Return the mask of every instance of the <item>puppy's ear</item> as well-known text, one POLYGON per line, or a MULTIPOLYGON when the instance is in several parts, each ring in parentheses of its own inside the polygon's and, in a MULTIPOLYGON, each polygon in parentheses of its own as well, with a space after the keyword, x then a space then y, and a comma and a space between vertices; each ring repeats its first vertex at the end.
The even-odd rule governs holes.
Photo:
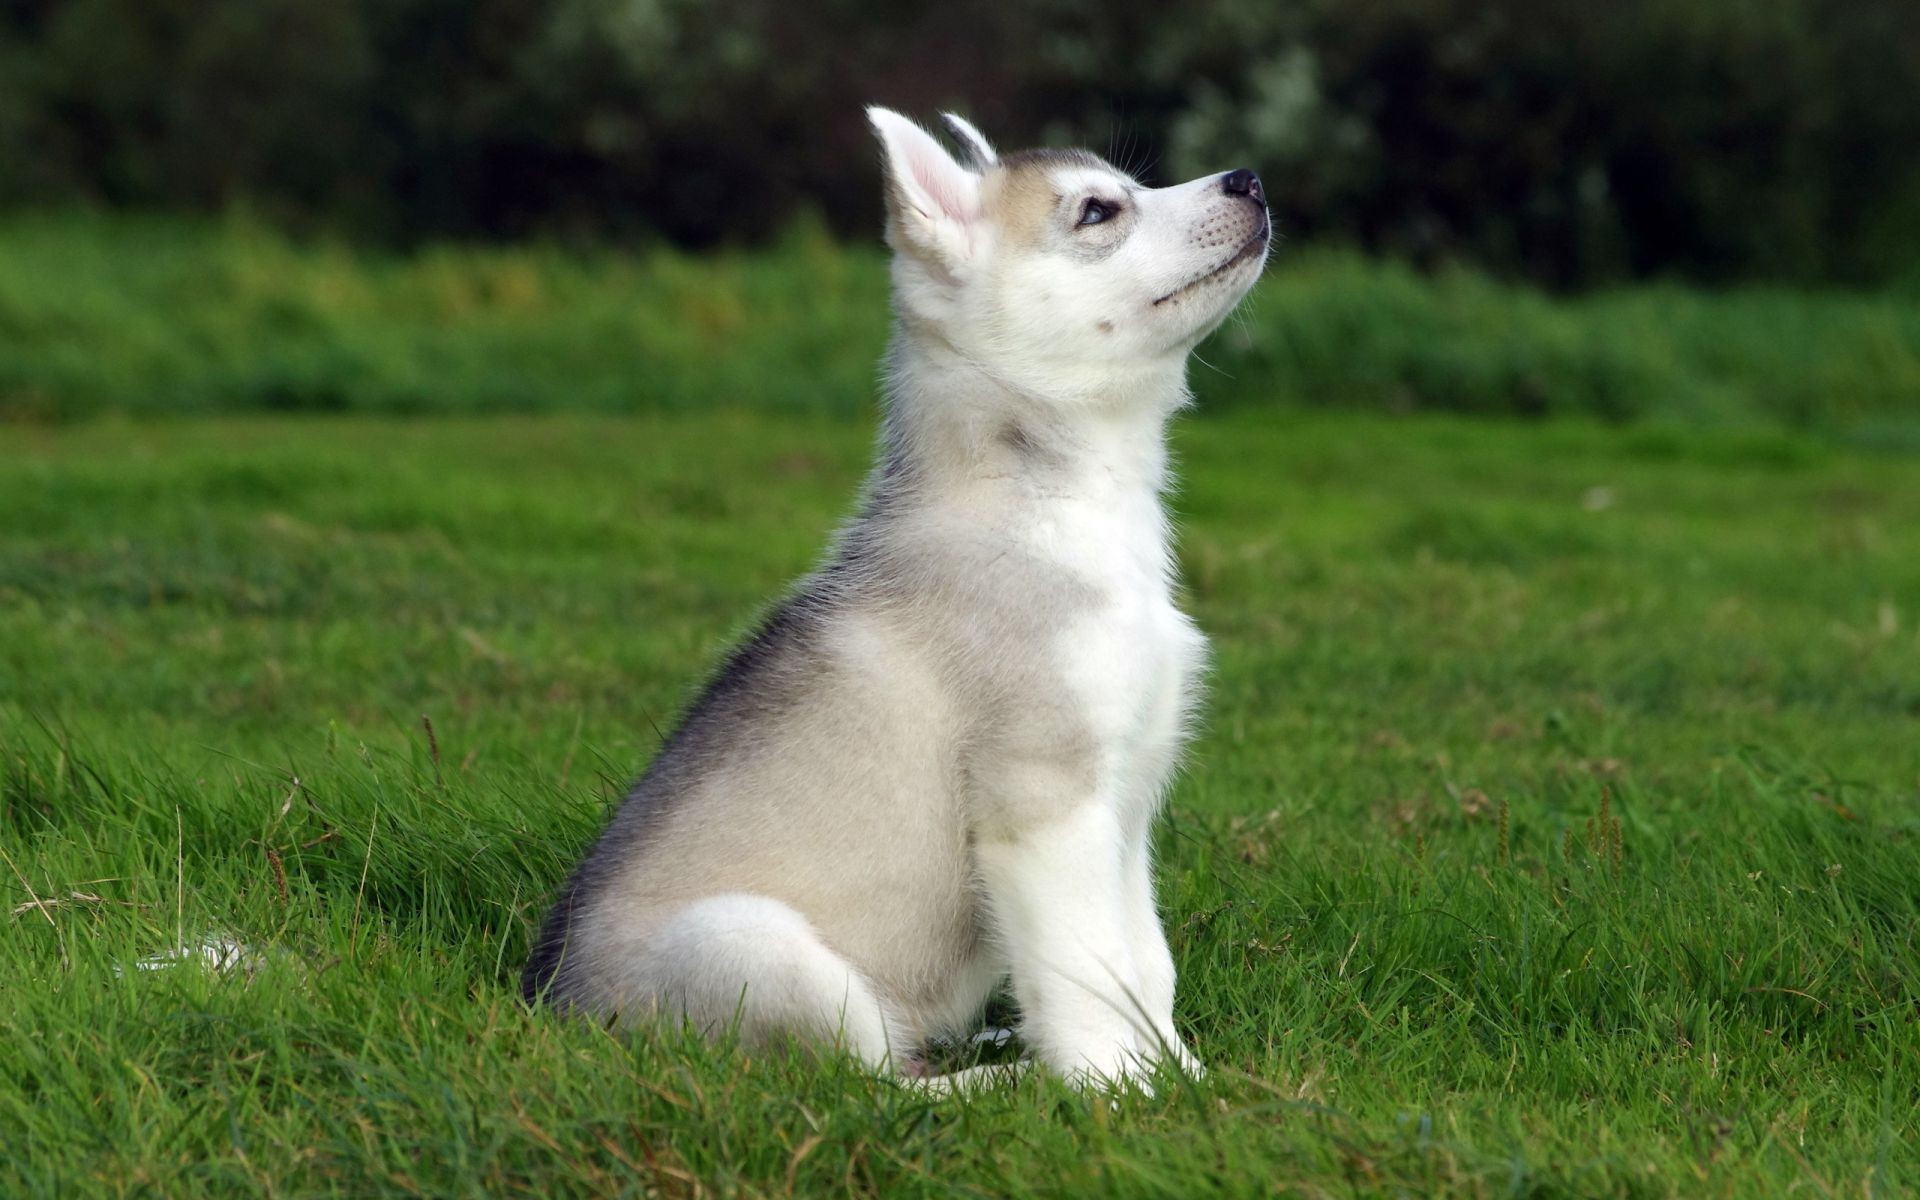
POLYGON ((971 165, 975 170, 984 172, 998 163, 997 153, 977 128, 963 118, 954 113, 942 113, 942 121, 955 140, 965 148, 971 165))
POLYGON ((930 134, 900 114, 875 105, 866 112, 885 150, 888 240, 897 252, 913 254, 949 275, 961 270, 974 256, 982 219, 980 176, 957 163, 930 134))

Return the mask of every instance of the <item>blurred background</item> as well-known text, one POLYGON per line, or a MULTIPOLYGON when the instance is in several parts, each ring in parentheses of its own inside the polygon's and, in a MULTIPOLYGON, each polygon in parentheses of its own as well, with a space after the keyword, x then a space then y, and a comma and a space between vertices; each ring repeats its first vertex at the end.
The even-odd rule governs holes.
POLYGON ((1246 164, 1261 171, 1286 241, 1263 296, 1215 359, 1232 381, 1198 380, 1203 399, 1281 398, 1387 407, 1848 422, 1912 410, 1920 380, 1920 6, 1909 0, 1295 0, 777 3, 735 0, 7 0, 0 26, 0 412, 21 415, 221 408, 512 409, 706 404, 747 391, 771 406, 863 409, 885 320, 875 250, 879 188, 863 104, 968 114, 1000 144, 1085 143, 1156 183, 1246 164), (738 337, 749 312, 772 371, 713 378, 712 351, 738 337))

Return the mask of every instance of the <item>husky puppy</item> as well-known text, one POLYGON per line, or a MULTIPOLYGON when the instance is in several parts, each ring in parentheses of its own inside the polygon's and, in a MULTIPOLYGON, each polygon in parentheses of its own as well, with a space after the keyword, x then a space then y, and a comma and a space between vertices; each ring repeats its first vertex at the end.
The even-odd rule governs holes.
POLYGON ((967 1032, 995 988, 1009 980, 1030 1056, 1080 1084, 1141 1079, 1159 1062, 1199 1069, 1173 1026, 1175 970, 1156 910, 1149 837, 1196 696, 1205 640, 1173 603, 1164 426, 1186 402, 1186 357, 1250 289, 1267 256, 1270 224, 1259 179, 1245 168, 1152 190, 1086 151, 1035 150, 1000 157, 965 120, 944 118, 965 163, 901 114, 875 107, 867 113, 883 147, 896 326, 887 360, 885 417, 864 499, 825 557, 722 666, 574 874, 545 924, 523 979, 526 997, 628 1024, 666 1018, 756 1044, 787 1036, 837 1045, 881 1071, 917 1077, 926 1041, 967 1032))

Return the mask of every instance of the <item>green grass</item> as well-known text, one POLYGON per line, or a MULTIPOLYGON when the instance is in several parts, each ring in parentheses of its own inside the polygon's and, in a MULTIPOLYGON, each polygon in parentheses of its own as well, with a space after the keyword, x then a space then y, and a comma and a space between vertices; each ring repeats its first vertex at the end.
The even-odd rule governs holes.
POLYGON ((866 461, 866 429, 824 416, 719 413, 410 420, 266 418, 0 427, 0 872, 12 917, 0 913, 0 1194, 825 1194, 924 1195, 1901 1196, 1920 1185, 1920 474, 1913 461, 1782 434, 1276 413, 1245 407, 1181 424, 1183 568, 1218 655, 1206 723, 1162 831, 1164 906, 1182 976, 1179 1022, 1213 1073, 1150 1098, 1089 1099, 1041 1078, 967 1102, 927 1100, 832 1061, 729 1053, 672 1034, 624 1039, 520 1008, 513 983, 539 909, 706 667, 767 597, 811 560, 866 461), (127 969, 142 957, 209 934, 241 938, 264 956, 252 973, 127 969))
MULTIPOLYGON (((877 243, 843 249, 801 227, 774 252, 695 259, 668 250, 585 256, 548 248, 432 248, 403 257, 290 241, 257 225, 77 214, 0 216, 0 414, 65 417, 103 412, 192 413, 249 410, 406 412, 707 411, 717 406, 849 415, 865 406, 886 329, 885 268, 877 243)), ((1209 408, 1287 403, 1390 410, 1640 417, 1860 430, 1861 438, 1920 446, 1920 296, 1798 292, 1757 287, 1713 294, 1672 286, 1640 286, 1557 300, 1460 270, 1426 279, 1402 267, 1286 245, 1242 316, 1208 346, 1193 383, 1209 408)))

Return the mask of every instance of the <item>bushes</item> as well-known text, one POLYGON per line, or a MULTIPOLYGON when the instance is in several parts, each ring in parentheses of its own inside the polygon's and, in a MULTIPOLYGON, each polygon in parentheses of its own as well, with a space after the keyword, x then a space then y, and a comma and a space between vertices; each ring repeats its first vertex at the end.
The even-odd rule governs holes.
POLYGON ((1251 303, 1249 317, 1230 326, 1209 356, 1234 378, 1195 377, 1205 395, 1243 393, 1251 386, 1311 403, 1510 414, 1579 413, 1604 418, 1654 417, 1720 422, 1760 417, 1797 425, 1848 423, 1872 413, 1920 419, 1920 303, 1902 299, 1760 288, 1710 292, 1666 285, 1611 289, 1559 300, 1457 268, 1427 279, 1403 267, 1339 255, 1315 255, 1298 262, 1277 261, 1251 303))
POLYGON ((1005 143, 1068 139, 1156 163, 1159 179, 1248 164, 1261 168, 1284 228, 1433 265, 1462 259, 1561 288, 1652 275, 1882 282, 1920 273, 1920 165, 1903 149, 1919 142, 1920 7, 1905 0, 1633 0, 1583 6, 1523 0, 1217 0, 1199 7, 1134 0, 1051 0, 1047 3, 699 0, 26 0, 0 11, 0 202, 56 203, 81 198, 142 206, 219 209, 243 200, 285 222, 389 238, 660 235, 685 246, 764 241, 812 206, 843 236, 877 227, 873 153, 859 107, 875 99, 922 114, 957 105, 1005 143))
MULTIPOLYGON (((578 409, 613 411, 730 406, 852 413, 870 411, 888 321, 884 261, 876 244, 843 247, 804 225, 767 250, 696 258, 672 250, 587 255, 554 248, 429 248, 404 256, 293 242, 256 223, 65 215, 0 221, 0 415, 306 410, 497 412, 578 409)), ((1559 299, 1456 268, 1431 276, 1347 254, 1282 250, 1244 310, 1204 348, 1191 378, 1202 407, 1280 403, 1507 414, 1553 413, 1824 425, 1876 418, 1889 430, 1920 419, 1920 300, 1752 288, 1713 293, 1667 285, 1624 288, 1559 299)))

